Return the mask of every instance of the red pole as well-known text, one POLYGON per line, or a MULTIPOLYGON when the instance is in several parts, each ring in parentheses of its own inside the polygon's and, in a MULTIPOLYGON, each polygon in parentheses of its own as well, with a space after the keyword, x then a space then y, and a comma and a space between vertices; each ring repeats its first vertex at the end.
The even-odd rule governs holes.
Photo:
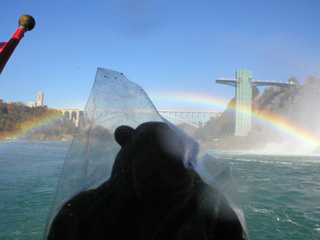
POLYGON ((33 17, 29 15, 24 15, 20 17, 19 22, 19 26, 18 28, 9 41, 8 41, 3 49, 0 54, 0 74, 1 74, 7 62, 18 44, 23 37, 25 32, 29 31, 33 29, 35 25, 35 21, 33 17))

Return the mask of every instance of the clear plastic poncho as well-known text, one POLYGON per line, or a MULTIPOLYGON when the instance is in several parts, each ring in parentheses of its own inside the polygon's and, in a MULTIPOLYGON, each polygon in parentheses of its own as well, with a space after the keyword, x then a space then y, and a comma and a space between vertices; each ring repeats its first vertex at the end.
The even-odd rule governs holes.
MULTIPOLYGON (((113 164, 118 153, 121 148, 114 138, 114 133, 117 127, 123 125, 127 125, 135 129, 138 126, 143 123, 152 121, 159 122, 166 122, 172 130, 176 132, 183 140, 185 151, 184 158, 189 159, 188 152, 192 148, 196 141, 190 137, 181 130, 160 116, 152 102, 142 88, 130 81, 121 73, 114 71, 98 68, 95 81, 84 112, 80 122, 80 126, 67 155, 59 181, 56 192, 52 209, 49 215, 45 235, 46 240, 52 223, 55 217, 60 210, 72 197, 81 192, 96 188, 105 182, 110 178, 113 164)), ((238 217, 243 229, 245 239, 248 235, 244 215, 236 202, 237 196, 232 180, 230 168, 228 165, 207 154, 201 147, 197 156, 193 156, 194 160, 191 166, 196 173, 209 185, 218 190, 219 194, 211 200, 213 205, 219 200, 222 194, 226 197, 227 201, 238 217)), ((220 210, 216 208, 207 210, 212 212, 212 214, 216 214, 220 210)))

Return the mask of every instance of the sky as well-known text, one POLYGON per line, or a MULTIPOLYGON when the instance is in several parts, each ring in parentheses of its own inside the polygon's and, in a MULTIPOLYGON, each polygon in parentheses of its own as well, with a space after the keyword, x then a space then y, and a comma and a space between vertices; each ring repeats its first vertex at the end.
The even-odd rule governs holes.
POLYGON ((253 79, 285 81, 294 76, 303 84, 308 76, 320 77, 320 17, 319 13, 320 1, 296 0, 213 1, 166 0, 162 1, 144 0, 56 1, 0 0, 0 42, 8 41, 17 29, 19 17, 24 14, 32 15, 36 21, 36 27, 31 31, 26 33, 8 62, 0 77, 0 97, 7 101, 28 103, 37 101, 37 92, 44 92, 44 104, 51 108, 61 109, 66 108, 84 109, 95 79, 97 68, 104 68, 121 72, 129 79, 142 87, 158 109, 185 110, 224 110, 228 102, 234 97, 235 91, 233 87, 214 83, 217 78, 234 78, 236 70, 249 70, 253 72, 253 79))

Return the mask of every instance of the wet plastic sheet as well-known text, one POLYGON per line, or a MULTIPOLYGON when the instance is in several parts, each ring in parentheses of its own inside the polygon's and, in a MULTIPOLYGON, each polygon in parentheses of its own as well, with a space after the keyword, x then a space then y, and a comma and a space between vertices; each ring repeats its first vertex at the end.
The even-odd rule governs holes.
MULTIPOLYGON (((46 238, 52 222, 54 218, 61 208, 67 201, 78 193, 90 189, 96 188, 109 179, 114 161, 120 147, 114 138, 115 129, 121 125, 127 125, 135 128, 145 122, 155 121, 160 122, 167 122, 158 113, 152 102, 142 88, 131 82, 121 73, 109 70, 99 68, 96 77, 79 129, 68 152, 58 185, 52 210, 49 216, 47 226, 45 237, 46 238)), ((229 203, 238 216, 245 232, 247 232, 243 213, 234 200, 236 197, 236 192, 233 186, 229 166, 212 157, 201 150, 198 156, 190 156, 191 150, 197 143, 174 125, 168 123, 173 130, 182 137, 185 150, 185 160, 191 157, 195 159, 192 163, 192 167, 201 177, 207 183, 226 195, 229 203)), ((218 193, 216 200, 212 199, 213 204, 221 197, 218 193)), ((215 208, 211 210, 213 215, 219 210, 215 208)))

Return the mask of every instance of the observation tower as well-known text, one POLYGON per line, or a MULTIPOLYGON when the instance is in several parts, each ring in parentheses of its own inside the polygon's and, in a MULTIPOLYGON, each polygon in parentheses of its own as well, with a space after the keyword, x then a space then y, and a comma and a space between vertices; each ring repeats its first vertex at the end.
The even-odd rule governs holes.
POLYGON ((256 80, 252 79, 252 71, 246 70, 240 70, 236 72, 236 79, 230 78, 220 78, 216 79, 216 83, 228 85, 235 87, 236 107, 235 132, 235 136, 247 136, 251 129, 251 123, 252 101, 252 86, 280 86, 282 87, 295 86, 295 83, 291 82, 270 81, 266 80, 256 80))

